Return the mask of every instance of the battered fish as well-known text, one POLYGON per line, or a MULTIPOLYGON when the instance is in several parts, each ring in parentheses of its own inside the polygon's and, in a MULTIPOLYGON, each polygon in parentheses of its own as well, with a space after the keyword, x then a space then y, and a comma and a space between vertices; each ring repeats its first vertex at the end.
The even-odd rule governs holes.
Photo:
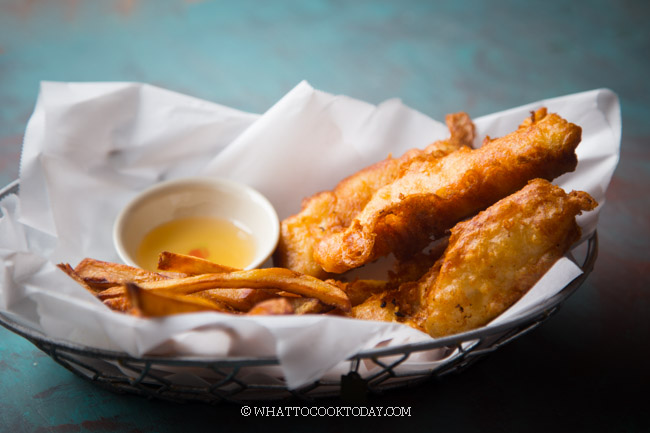
POLYGON ((403 284, 397 289, 373 295, 361 304, 354 307, 349 315, 356 318, 402 322, 426 332, 435 338, 470 330, 487 324, 523 296, 580 237, 580 229, 575 220, 576 215, 595 208, 598 203, 588 194, 579 190, 567 194, 560 188, 545 180, 535 179, 521 190, 501 200, 469 220, 458 224, 452 229, 448 247, 443 255, 419 281, 403 284))
POLYGON ((450 132, 450 138, 435 142, 423 149, 412 149, 398 158, 389 158, 370 166, 343 180, 331 191, 324 191, 304 200, 300 213, 287 218, 281 222, 281 235, 278 247, 274 255, 274 264, 279 267, 284 267, 305 274, 323 278, 328 275, 313 258, 314 247, 326 233, 347 228, 380 188, 392 182, 413 165, 420 165, 425 161, 431 161, 453 152, 464 146, 471 146, 475 136, 473 123, 467 114, 461 112, 446 116, 446 122, 450 132))
POLYGON ((575 150, 581 139, 581 128, 565 120, 556 114, 548 114, 546 108, 541 108, 524 121, 517 130, 503 137, 492 140, 488 138, 479 149, 462 148, 441 158, 419 159, 410 164, 398 178, 377 190, 349 225, 334 225, 327 228, 313 249, 313 259, 327 272, 340 273, 363 265, 392 252, 399 258, 408 257, 426 246, 432 238, 441 236, 457 222, 470 216, 523 187, 530 179, 541 178, 550 180, 575 169, 577 162, 575 150))

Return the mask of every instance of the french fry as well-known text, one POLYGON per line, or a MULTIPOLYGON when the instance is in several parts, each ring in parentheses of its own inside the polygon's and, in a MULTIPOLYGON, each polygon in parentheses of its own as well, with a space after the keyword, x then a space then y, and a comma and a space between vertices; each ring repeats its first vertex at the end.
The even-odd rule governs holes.
POLYGON ((65 263, 66 264, 62 263, 57 265, 57 267, 67 274, 70 277, 83 287, 88 291, 96 295, 97 290, 89 285, 84 279, 84 278, 79 275, 69 264, 65 263))
POLYGON ((132 305, 125 293, 125 295, 121 296, 105 299, 107 300, 102 301, 104 304, 114 311, 127 312, 131 309, 132 305))
POLYGON ((209 289, 194 293, 188 296, 205 298, 210 300, 217 301, 224 303, 239 311, 246 312, 250 310, 255 304, 278 295, 274 294, 273 291, 264 289, 232 289, 218 288, 216 289, 209 289))
POLYGON ((238 271, 239 269, 223 265, 204 259, 193 256, 164 251, 159 254, 158 263, 158 269, 162 271, 169 271, 183 273, 188 275, 192 275, 212 273, 224 273, 238 271))
POLYGON ((122 264, 107 262, 94 259, 86 258, 79 263, 74 269, 75 273, 90 287, 96 292, 100 291, 113 286, 122 285, 128 282, 143 283, 141 282, 167 279, 170 277, 161 274, 122 264))
MULTIPOLYGON (((234 288, 239 289, 246 288, 277 289, 304 296, 318 299, 325 304, 337 307, 344 311, 349 311, 351 307, 350 301, 346 293, 338 287, 313 277, 282 268, 266 268, 258 269, 237 271, 229 273, 207 274, 198 275, 182 278, 153 281, 147 281, 140 284, 142 288, 147 290, 172 292, 178 294, 189 294, 209 289, 220 288, 234 288)), ((101 292, 97 295, 103 300, 108 298, 122 295, 125 291, 124 287, 112 287, 101 292)))
MULTIPOLYGON (((162 271, 169 271, 183 273, 189 275, 195 275, 213 273, 227 273, 241 270, 216 263, 205 259, 193 256, 165 251, 159 254, 158 265, 158 269, 162 271)), ((275 296, 298 296, 294 294, 290 294, 286 292, 279 292, 274 296, 271 290, 261 289, 236 289, 219 288, 204 290, 191 296, 199 296, 222 302, 240 311, 248 311, 257 303, 275 296)))
POLYGON ((136 315, 148 317, 161 317, 176 314, 207 311, 233 312, 225 305, 202 298, 185 296, 168 293, 155 292, 150 290, 143 289, 134 283, 128 283, 124 286, 131 306, 130 312, 136 315))
POLYGON ((112 286, 96 293, 96 295, 100 300, 104 302, 109 299, 117 298, 126 296, 126 290, 123 284, 116 286, 112 286))
POLYGON ((113 310, 125 312, 132 308, 126 293, 104 299, 99 296, 98 287, 94 287, 88 284, 85 279, 81 276, 68 264, 61 263, 56 266, 87 290, 101 299, 104 304, 113 310))

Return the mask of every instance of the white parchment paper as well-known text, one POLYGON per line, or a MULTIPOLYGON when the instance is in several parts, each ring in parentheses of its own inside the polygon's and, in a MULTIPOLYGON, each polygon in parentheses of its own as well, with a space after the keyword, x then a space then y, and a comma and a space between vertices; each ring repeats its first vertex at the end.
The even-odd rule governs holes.
MULTIPOLYGON (((262 115, 252 114, 140 83, 66 83, 44 82, 25 134, 20 173, 20 193, 0 201, 0 310, 52 336, 94 347, 125 351, 134 356, 157 353, 214 357, 235 356, 277 356, 281 366, 263 373, 296 388, 328 374, 341 375, 343 360, 364 349, 430 340, 428 336, 403 325, 321 316, 285 317, 236 317, 214 313, 188 314, 159 319, 141 319, 110 311, 55 267, 58 262, 77 263, 85 257, 119 262, 110 234, 116 214, 137 192, 162 180, 199 174, 229 178, 249 184, 267 196, 283 219, 299 210, 301 199, 323 189, 331 189, 340 179, 369 164, 448 136, 447 126, 403 105, 399 100, 389 100, 377 106, 347 97, 318 91, 303 81, 262 115)), ((601 89, 537 102, 475 119, 479 146, 483 136, 497 137, 511 132, 534 109, 544 106, 583 127, 583 140, 578 149, 579 164, 577 170, 558 179, 554 182, 567 190, 587 190, 600 204, 599 208, 579 218, 585 237, 595 229, 608 184, 618 161, 621 125, 618 98, 609 90, 601 89)), ((559 291, 581 271, 569 258, 562 259, 523 299, 493 323, 503 323, 518 317, 559 291)), ((444 350, 410 358, 403 368, 421 369, 447 355, 444 350)))

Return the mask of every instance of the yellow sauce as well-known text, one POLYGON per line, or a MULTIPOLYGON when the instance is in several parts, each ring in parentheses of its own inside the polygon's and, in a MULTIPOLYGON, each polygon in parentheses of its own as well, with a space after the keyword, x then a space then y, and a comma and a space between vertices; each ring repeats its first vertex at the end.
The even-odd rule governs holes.
POLYGON ((221 264, 237 268, 244 268, 250 264, 255 254, 255 240, 251 233, 228 220, 209 217, 189 217, 170 221, 157 226, 144 237, 137 251, 137 262, 144 269, 155 271, 157 268, 158 256, 160 252, 167 251, 199 257, 221 264))

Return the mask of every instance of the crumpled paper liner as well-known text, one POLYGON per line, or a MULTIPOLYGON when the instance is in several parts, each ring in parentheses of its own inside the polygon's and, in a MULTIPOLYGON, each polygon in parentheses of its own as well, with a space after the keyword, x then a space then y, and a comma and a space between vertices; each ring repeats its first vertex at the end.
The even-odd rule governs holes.
MULTIPOLYGON (((56 262, 77 263, 85 257, 119 262, 111 240, 112 224, 118 212, 137 192, 161 180, 199 174, 229 178, 249 184, 271 199, 281 219, 299 211, 302 198, 332 187, 344 177, 391 154, 398 156, 412 147, 422 147, 449 134, 445 125, 407 107, 394 98, 376 106, 344 96, 327 94, 302 81, 263 115, 248 113, 144 84, 134 83, 64 83, 44 82, 26 131, 21 163, 19 196, 11 195, 0 202, 0 310, 54 337, 97 348, 124 351, 135 357, 147 354, 170 354, 212 357, 245 356, 275 356, 281 365, 259 372, 271 381, 286 383, 289 388, 296 388, 327 375, 335 377, 348 371, 348 357, 377 345, 398 345, 430 340, 429 336, 403 325, 324 316, 235 317, 216 313, 187 314, 158 319, 143 319, 112 312, 55 267, 56 262)), ((578 148, 579 168, 554 181, 564 188, 588 191, 600 204, 598 209, 579 218, 585 238, 596 228, 598 213, 620 154, 620 108, 615 93, 601 89, 537 102, 475 119, 478 146, 484 136, 497 137, 511 132, 534 109, 544 106, 583 127, 583 140, 578 148)), ((504 323, 522 315, 563 288, 581 272, 569 258, 564 258, 518 303, 492 323, 504 323)), ((435 365, 450 354, 442 350, 414 356, 399 367, 406 369, 420 369, 435 365)))

